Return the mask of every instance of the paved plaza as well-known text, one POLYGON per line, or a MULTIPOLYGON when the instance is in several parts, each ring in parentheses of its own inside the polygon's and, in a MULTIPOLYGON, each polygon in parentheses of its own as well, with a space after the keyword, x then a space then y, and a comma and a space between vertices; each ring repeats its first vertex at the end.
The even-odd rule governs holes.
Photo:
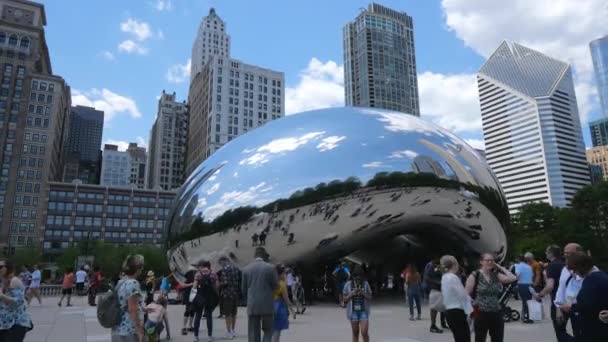
MULTIPOLYGON (((58 307, 56 298, 45 298, 42 307, 33 302, 29 309, 36 328, 26 336, 26 342, 110 342, 110 331, 98 325, 95 308, 86 306, 86 297, 75 298, 73 307, 58 307)), ((384 300, 373 305, 370 325, 371 341, 394 342, 444 342, 453 341, 452 336, 448 331, 441 335, 428 333, 429 321, 428 310, 424 310, 422 321, 409 322, 408 308, 396 299, 390 301, 384 300)), ((321 304, 309 307, 304 315, 291 322, 290 329, 283 334, 282 341, 297 342, 350 341, 350 327, 346 320, 344 310, 332 304, 321 304)), ((525 325, 519 322, 507 323, 505 341, 522 341, 547 342, 555 340, 550 320, 529 325, 525 325)), ((170 304, 169 309, 172 334, 172 342, 193 341, 192 335, 184 336, 180 335, 182 320, 183 306, 170 304)), ((246 341, 247 322, 245 308, 240 308, 237 324, 237 337, 234 341, 246 341)), ((225 333, 224 320, 214 319, 215 336, 220 337, 225 333)), ((206 331, 201 331, 200 336, 206 336, 206 331)), ((205 327, 204 320, 200 326, 205 327)), ((213 316, 217 316, 217 309, 213 316)))

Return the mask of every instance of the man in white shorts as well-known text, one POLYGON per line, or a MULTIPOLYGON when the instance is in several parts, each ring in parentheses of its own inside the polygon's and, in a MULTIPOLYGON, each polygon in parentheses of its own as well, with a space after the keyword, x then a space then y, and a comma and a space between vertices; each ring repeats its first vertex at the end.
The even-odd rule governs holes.
POLYGON ((37 265, 34 265, 34 271, 32 272, 31 279, 29 295, 27 299, 29 305, 33 297, 36 297, 38 300, 40 306, 41 304, 40 286, 41 284, 41 273, 37 265))

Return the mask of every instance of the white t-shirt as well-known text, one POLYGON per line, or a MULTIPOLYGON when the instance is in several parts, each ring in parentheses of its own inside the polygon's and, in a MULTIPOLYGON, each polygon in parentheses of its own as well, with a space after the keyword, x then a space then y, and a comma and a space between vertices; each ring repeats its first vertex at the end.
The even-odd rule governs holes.
POLYGON ((41 279, 41 273, 39 270, 35 270, 32 274, 32 280, 31 278, 30 288, 36 288, 40 287, 41 279))
POLYGON ((84 283, 86 279, 87 273, 85 271, 81 270, 80 270, 76 272, 76 283, 84 283))
MULTIPOLYGON (((572 304, 576 303, 576 298, 582 286, 584 278, 583 278, 564 267, 560 275, 559 284, 555 300, 555 305, 559 306, 559 304, 572 304), (568 279, 572 276, 572 277, 568 283, 568 279)), ((594 266, 592 271, 599 271, 599 269, 594 266)))
POLYGON ((289 287, 293 287, 294 283, 295 285, 295 280, 293 274, 293 273, 289 272, 291 273, 287 273, 287 286, 289 287))

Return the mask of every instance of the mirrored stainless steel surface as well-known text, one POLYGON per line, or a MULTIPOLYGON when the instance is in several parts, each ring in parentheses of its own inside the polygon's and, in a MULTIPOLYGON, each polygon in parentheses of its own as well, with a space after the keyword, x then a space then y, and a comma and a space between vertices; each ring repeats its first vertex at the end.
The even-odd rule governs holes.
POLYGON ((255 247, 261 245, 267 248, 271 261, 288 263, 311 262, 351 255, 355 258, 389 258, 410 253, 434 253, 473 254, 492 251, 502 259, 506 252, 505 230, 509 223, 508 211, 504 197, 495 177, 483 159, 465 142, 448 131, 411 115, 383 110, 346 107, 305 112, 273 121, 230 142, 202 163, 189 178, 182 188, 168 223, 169 264, 179 279, 193 263, 203 259, 215 262, 222 255, 228 256, 239 266, 252 261, 255 247))

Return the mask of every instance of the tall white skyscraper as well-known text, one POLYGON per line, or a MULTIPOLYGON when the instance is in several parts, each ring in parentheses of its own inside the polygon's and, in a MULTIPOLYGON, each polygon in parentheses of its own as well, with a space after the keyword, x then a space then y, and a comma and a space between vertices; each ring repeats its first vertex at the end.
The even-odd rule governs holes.
POLYGON ((155 122, 152 128, 150 136, 147 178, 148 188, 153 189, 157 189, 172 190, 180 187, 184 180, 184 173, 188 124, 189 117, 188 112, 188 106, 183 102, 177 102, 175 93, 169 95, 163 91, 158 103, 158 111, 155 122))
POLYGON ((568 64, 516 43, 504 41, 479 71, 477 76, 487 161, 497 177, 505 193, 510 210, 513 214, 521 206, 530 202, 545 202, 558 207, 569 206, 574 194, 581 188, 591 182, 587 163, 571 69, 568 64))
POLYGON ((130 143, 126 151, 119 151, 117 145, 107 144, 104 145, 101 170, 100 185, 145 189, 146 173, 146 149, 142 147, 137 146, 137 143, 130 143))
POLYGON ((191 81, 197 73, 201 71, 203 67, 209 60, 211 56, 215 55, 228 58, 230 57, 230 36, 227 34, 225 22, 216 14, 215 8, 211 8, 208 15, 202 19, 192 50, 191 63, 191 81))
MULTIPOLYGON (((225 50, 213 49, 203 57, 192 60, 192 78, 190 85, 188 100, 190 113, 187 144, 186 177, 204 160, 222 146, 234 138, 270 121, 284 116, 285 108, 284 95, 284 73, 248 64, 228 57, 230 46, 222 46, 225 50)), ((212 9, 209 16, 204 18, 196 41, 207 42, 202 38, 216 33, 216 28, 212 25, 206 27, 211 18, 218 23, 217 30, 223 22, 212 9)), ((195 50, 192 55, 197 55, 199 51, 195 50)), ((200 44, 194 43, 195 49, 200 44)), ((224 30, 223 36, 228 37, 224 30)))

